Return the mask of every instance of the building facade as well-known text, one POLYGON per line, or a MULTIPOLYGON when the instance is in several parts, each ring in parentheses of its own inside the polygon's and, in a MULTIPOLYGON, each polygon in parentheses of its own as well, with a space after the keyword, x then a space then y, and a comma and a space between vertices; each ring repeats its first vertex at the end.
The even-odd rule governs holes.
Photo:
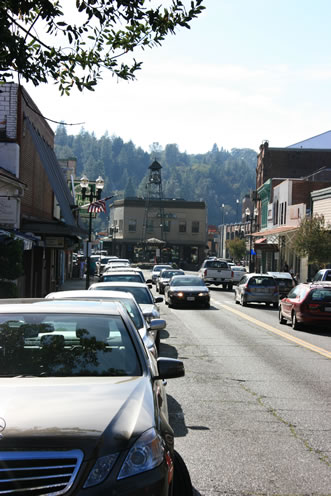
POLYGON ((113 202, 110 206, 110 221, 109 230, 112 237, 112 254, 136 261, 144 260, 152 262, 153 260, 188 265, 200 264, 208 252, 207 237, 207 211, 205 202, 199 201, 186 201, 182 199, 150 199, 148 207, 150 212, 154 212, 154 216, 149 215, 148 225, 144 227, 144 219, 146 219, 146 201, 142 198, 126 198, 113 202), (161 221, 159 211, 163 212, 161 221), (163 239, 159 239, 162 231, 163 239))

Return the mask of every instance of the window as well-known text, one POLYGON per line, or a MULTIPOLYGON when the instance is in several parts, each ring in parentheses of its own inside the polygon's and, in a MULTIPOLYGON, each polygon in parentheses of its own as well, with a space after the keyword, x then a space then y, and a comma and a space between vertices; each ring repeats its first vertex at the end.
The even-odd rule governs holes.
POLYGON ((163 228, 164 232, 170 232, 171 226, 171 221, 169 220, 165 220, 164 223, 163 228))
POLYGON ((119 222, 119 231, 122 232, 123 230, 123 219, 120 219, 119 222))
POLYGON ((192 221, 192 233, 199 233, 199 221, 192 221))
POLYGON ((136 219, 129 219, 128 226, 128 231, 131 232, 136 232, 136 226, 137 222, 136 219))
POLYGON ((147 232, 153 232, 154 228, 153 224, 153 220, 149 219, 148 219, 146 227, 147 232))
POLYGON ((179 232, 184 233, 186 233, 186 221, 180 221, 179 224, 179 232))

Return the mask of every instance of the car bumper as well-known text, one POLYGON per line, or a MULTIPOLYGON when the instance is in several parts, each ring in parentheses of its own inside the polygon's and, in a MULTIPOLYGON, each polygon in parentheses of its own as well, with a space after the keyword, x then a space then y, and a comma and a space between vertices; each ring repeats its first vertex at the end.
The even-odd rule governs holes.
POLYGON ((270 296, 271 295, 256 294, 252 295, 252 294, 248 293, 244 294, 244 300, 249 303, 251 302, 260 303, 278 303, 279 301, 279 297, 278 292, 276 295, 270 296))
POLYGON ((193 305, 198 304, 196 305, 202 304, 206 304, 210 302, 210 298, 209 293, 208 295, 200 296, 195 295, 193 296, 185 296, 179 297, 181 296, 173 295, 169 296, 169 299, 172 304, 191 304, 193 305))
POLYGON ((302 313, 298 312, 296 313, 297 321, 302 324, 307 325, 315 325, 317 326, 330 325, 331 321, 331 313, 327 314, 323 312, 320 313, 322 314, 302 313))

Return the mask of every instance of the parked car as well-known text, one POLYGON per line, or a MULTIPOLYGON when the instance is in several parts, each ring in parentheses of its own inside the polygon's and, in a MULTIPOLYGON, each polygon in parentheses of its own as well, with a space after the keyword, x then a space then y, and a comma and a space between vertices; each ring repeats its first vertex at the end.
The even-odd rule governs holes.
POLYGON ((227 289, 232 290, 233 286, 233 279, 232 281, 233 273, 229 266, 227 261, 218 259, 214 260, 206 259, 202 264, 199 270, 199 275, 204 281, 207 286, 212 284, 217 286, 222 285, 223 289, 227 289))
POLYGON ((288 295, 288 294, 296 284, 292 276, 289 272, 272 272, 268 271, 267 273, 275 278, 277 282, 279 290, 279 299, 280 299, 288 295))
POLYGON ((331 281, 331 269, 320 269, 315 275, 312 281, 312 282, 321 281, 331 281))
POLYGON ((144 284, 145 280, 142 272, 136 271, 127 271, 123 267, 122 270, 118 270, 108 271, 102 275, 99 279, 100 282, 143 282, 144 284))
POLYGON ((165 303, 170 307, 174 307, 184 303, 193 305, 194 306, 202 305, 209 309, 210 305, 210 297, 209 290, 202 279, 198 276, 190 275, 178 275, 172 277, 164 291, 165 297, 165 303))
POLYGON ((105 268, 110 261, 115 260, 113 257, 109 256, 100 256, 100 257, 96 262, 96 272, 99 277, 101 276, 105 268))
POLYGON ((244 266, 238 265, 234 265, 230 267, 233 273, 232 280, 234 285, 238 284, 239 281, 246 272, 246 268, 244 266))
POLYGON ((125 266, 126 267, 130 266, 130 261, 127 259, 111 259, 106 265, 104 268, 104 271, 114 268, 121 267, 125 266))
POLYGON ((160 294, 164 294, 164 290, 165 288, 168 284, 171 278, 176 275, 185 275, 184 271, 180 269, 162 269, 156 281, 156 291, 160 293, 160 294))
POLYGON ((126 266, 119 266, 121 265, 117 266, 107 267, 104 272, 100 279, 99 277, 100 282, 104 280, 103 277, 110 274, 114 274, 116 272, 121 272, 125 271, 126 272, 135 273, 139 274, 142 280, 142 282, 144 282, 148 284, 152 284, 152 280, 150 279, 145 279, 144 275, 143 270, 138 267, 126 266))
POLYGON ((59 291, 48 294, 45 298, 48 300, 75 301, 99 301, 112 302, 116 301, 121 303, 127 311, 145 344, 146 347, 156 356, 158 355, 160 342, 160 331, 166 328, 166 321, 163 319, 151 319, 148 323, 145 318, 140 307, 131 293, 125 293, 118 291, 104 291, 73 290, 69 291, 59 291))
POLYGON ((310 283, 301 283, 292 289, 287 296, 280 301, 279 312, 279 323, 284 324, 289 320, 294 330, 298 330, 304 325, 318 326, 331 324, 331 282, 323 281, 317 281, 310 283))
POLYGON ((171 269, 172 267, 171 265, 167 264, 160 265, 154 265, 154 267, 152 269, 151 277, 153 285, 154 284, 156 284, 156 281, 162 269, 171 269))
POLYGON ((255 302, 258 303, 266 303, 266 305, 273 304, 274 308, 278 308, 279 295, 277 282, 274 277, 267 274, 249 273, 242 277, 237 286, 235 286, 235 291, 234 295, 235 303, 245 306, 249 303, 255 302))
POLYGON ((160 318, 160 313, 159 306, 156 304, 163 301, 163 297, 159 297, 155 298, 151 292, 147 284, 143 283, 125 282, 105 282, 101 283, 95 283, 90 286, 88 290, 106 290, 121 291, 131 293, 135 298, 137 302, 140 306, 142 310, 145 317, 148 321, 154 318, 160 318))
POLYGON ((67 305, 60 302, 0 305, 0 352, 1 438, 1 493, 6 494, 32 495, 69 494, 74 496, 111 494, 134 495, 158 494, 164 496, 171 495, 177 469, 173 430, 169 424, 164 380, 184 376, 184 366, 181 361, 169 358, 148 358, 148 352, 121 303, 83 302, 67 305))

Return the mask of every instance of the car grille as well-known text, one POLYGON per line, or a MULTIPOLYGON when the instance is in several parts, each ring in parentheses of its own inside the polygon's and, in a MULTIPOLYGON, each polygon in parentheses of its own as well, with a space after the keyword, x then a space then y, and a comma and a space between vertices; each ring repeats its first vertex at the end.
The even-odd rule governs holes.
POLYGON ((83 459, 83 453, 79 450, 71 450, 73 451, 36 452, 32 451, 28 452, 0 452, 0 495, 9 495, 20 496, 27 495, 31 496, 52 495, 61 495, 67 492, 74 482, 83 459))

